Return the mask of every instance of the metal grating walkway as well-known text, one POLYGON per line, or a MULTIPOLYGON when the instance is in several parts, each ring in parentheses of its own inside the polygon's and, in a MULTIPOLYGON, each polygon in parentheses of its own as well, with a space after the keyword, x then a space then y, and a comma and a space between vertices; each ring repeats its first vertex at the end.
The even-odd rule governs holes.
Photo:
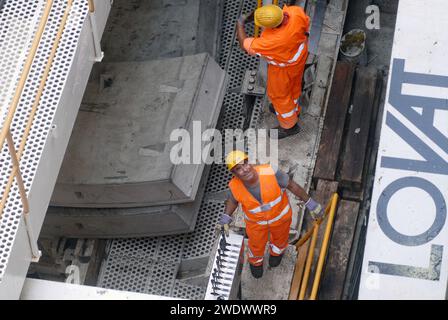
POLYGON ((110 242, 109 252, 106 263, 103 264, 98 282, 101 287, 144 293, 167 296, 172 296, 175 284, 175 280, 181 258, 181 252, 185 242, 185 235, 172 236, 130 239, 117 239, 110 242))
MULTIPOLYGON (((203 299, 205 295, 205 288, 189 285, 175 279, 181 260, 186 261, 204 257, 209 257, 215 240, 215 226, 224 207, 224 203, 204 200, 201 205, 195 229, 193 233, 177 237, 165 237, 134 239, 119 239, 111 240, 110 250, 103 264, 98 282, 99 287, 164 295, 188 299, 203 299), (166 242, 179 249, 174 252, 170 251, 170 246, 160 247, 159 254, 163 251, 164 259, 154 259, 155 242, 159 245, 166 242), (168 265, 167 261, 176 262, 168 265), (180 259, 176 260, 180 251, 180 259), (162 274, 159 269, 165 269, 162 274)), ((243 106, 243 95, 230 91, 241 86, 245 71, 249 69, 254 70, 258 68, 259 59, 245 54, 239 47, 235 34, 235 22, 240 14, 249 12, 256 7, 257 2, 252 0, 224 0, 221 34, 221 51, 219 57, 219 65, 228 72, 229 80, 223 104, 221 129, 242 129, 244 123, 243 106)), ((224 165, 213 164, 207 183, 204 198, 209 194, 226 190, 228 182, 231 176, 224 165)), ((258 121, 262 104, 262 99, 257 97, 250 122, 250 127, 255 127, 258 121)), ((251 24, 247 33, 253 33, 253 24, 251 24)))

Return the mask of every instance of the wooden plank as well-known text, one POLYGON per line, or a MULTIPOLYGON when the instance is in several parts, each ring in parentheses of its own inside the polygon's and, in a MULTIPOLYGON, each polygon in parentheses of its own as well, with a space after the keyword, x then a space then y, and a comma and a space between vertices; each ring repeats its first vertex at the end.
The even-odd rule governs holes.
MULTIPOLYGON (((372 152, 372 150, 376 150, 378 149, 381 126, 382 112, 380 107, 384 102, 386 98, 387 77, 381 70, 378 75, 374 107, 375 120, 371 122, 376 125, 372 125, 372 136, 369 140, 369 145, 370 151, 367 152, 369 159, 365 160, 368 164, 366 164, 363 193, 362 199, 364 200, 364 195, 370 194, 373 183, 375 170, 375 161, 377 157, 377 152, 372 152)), ((358 288, 357 283, 362 262, 363 257, 358 252, 363 251, 359 248, 364 246, 365 236, 362 231, 368 210, 369 212, 368 206, 363 206, 361 203, 361 208, 358 217, 358 221, 356 226, 348 265, 344 285, 344 291, 341 299, 345 300, 355 298, 355 293, 358 288)), ((346 199, 343 192, 343 198, 346 199)))
POLYGON ((350 122, 345 145, 340 176, 342 185, 346 186, 350 186, 358 190, 362 187, 362 177, 370 129, 371 125, 374 106, 376 82, 377 76, 377 69, 370 67, 359 67, 356 72, 356 78, 352 106, 353 106, 350 117, 350 122))
POLYGON ((344 189, 343 188, 341 197, 346 200, 355 201, 359 202, 364 200, 364 190, 356 191, 355 191, 348 189, 344 189))
POLYGON ((324 270, 322 279, 319 290, 319 300, 340 300, 343 292, 344 282, 354 234, 359 210, 359 203, 350 201, 343 200, 339 203, 337 213, 335 219, 332 236, 328 253, 326 264, 324 270))
POLYGON ((324 125, 321 138, 314 172, 314 178, 320 179, 335 180, 336 169, 338 162, 345 122, 350 100, 350 96, 354 73, 354 65, 346 62, 337 62, 332 83, 331 90, 324 122, 324 125))
POLYGON ((309 240, 305 243, 299 248, 298 255, 296 262, 295 267, 293 278, 291 285, 289 297, 289 300, 297 300, 300 289, 301 283, 303 276, 304 268, 305 270, 306 259, 310 244, 311 240, 309 240))

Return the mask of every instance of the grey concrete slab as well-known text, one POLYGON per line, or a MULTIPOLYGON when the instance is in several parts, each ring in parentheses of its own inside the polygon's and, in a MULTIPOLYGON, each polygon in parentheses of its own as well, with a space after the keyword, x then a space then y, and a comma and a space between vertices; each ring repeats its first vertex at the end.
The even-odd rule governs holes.
POLYGON ((100 238, 155 237, 165 235, 171 235, 188 233, 192 232, 195 228, 206 185, 210 170, 210 166, 206 166, 199 186, 197 195, 194 202, 164 206, 160 206, 129 208, 81 208, 59 207, 49 207, 40 234, 41 237, 100 238))
POLYGON ((221 0, 167 0, 159 1, 137 0, 115 0, 109 18, 102 41, 102 48, 105 54, 104 62, 143 61, 164 58, 169 58, 206 52, 215 57, 217 49, 218 32, 221 0))
POLYGON ((192 56, 143 62, 103 63, 97 65, 91 76, 72 134, 52 198, 51 204, 55 206, 111 208, 149 206, 189 202, 194 201, 204 167, 204 163, 174 165, 170 159, 171 147, 179 142, 170 141, 170 134, 175 129, 186 128, 193 139, 193 121, 199 121, 203 130, 215 127, 222 103, 225 85, 225 74, 206 53, 192 56))
POLYGON ((41 232, 41 236, 46 237, 59 236, 79 238, 108 238, 154 236, 187 233, 194 230, 197 213, 201 201, 185 204, 162 206, 131 208, 85 208, 51 207, 48 209, 44 225, 41 232))
POLYGON ((288 300, 290 288, 293 275, 297 253, 294 246, 289 246, 285 251, 284 256, 280 265, 274 268, 269 267, 268 264, 269 253, 266 251, 265 258, 263 276, 258 279, 254 278, 251 274, 249 265, 246 255, 241 280, 242 285, 241 300, 288 300))

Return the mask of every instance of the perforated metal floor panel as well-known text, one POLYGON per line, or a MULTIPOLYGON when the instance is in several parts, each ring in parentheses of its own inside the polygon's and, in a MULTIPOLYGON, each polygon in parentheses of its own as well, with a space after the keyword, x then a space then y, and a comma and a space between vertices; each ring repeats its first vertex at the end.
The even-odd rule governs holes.
POLYGON ((172 297, 176 298, 192 300, 203 300, 204 298, 206 289, 202 287, 190 285, 177 280, 176 279, 172 295, 172 297))
MULTIPOLYGON (((20 167, 27 192, 29 193, 42 153, 44 145, 51 128, 59 101, 73 61, 82 27, 88 12, 88 2, 83 0, 75 0, 72 8, 49 75, 20 164, 20 167)), ((2 126, 10 103, 35 33, 46 1, 12 0, 6 0, 0 12, 0 116, 2 126)), ((67 0, 55 0, 51 10, 50 15, 22 94, 12 124, 12 133, 17 149, 29 115, 54 39, 67 4, 67 0)), ((22 213, 20 197, 16 183, 14 181, 0 224, 0 282, 5 271, 22 213)), ((12 167, 11 159, 5 143, 1 151, 0 158, 0 190, 3 195, 12 167)))
POLYGON ((105 262, 103 263, 98 282, 100 287, 122 290, 166 296, 172 296, 175 285, 175 281, 181 258, 181 252, 187 236, 183 235, 178 236, 173 236, 146 238, 130 239, 118 239, 111 241, 108 255, 105 262))
MULTIPOLYGON (((225 68, 229 75, 229 82, 223 105, 225 111, 223 116, 221 129, 242 129, 244 120, 243 111, 243 94, 232 92, 228 92, 240 87, 246 70, 257 70, 259 63, 259 58, 248 55, 241 50, 235 35, 235 22, 238 16, 242 13, 248 13, 256 8, 256 1, 248 0, 226 0, 224 7, 223 20, 224 22, 222 30, 221 41, 222 47, 220 55, 220 64, 222 68, 225 68)), ((183 259, 191 259, 207 255, 211 252, 211 249, 215 239, 215 235, 214 228, 220 216, 224 209, 224 203, 210 202, 203 202, 201 206, 198 218, 197 226, 194 233, 188 236, 183 255, 183 259)), ((228 188, 227 184, 231 177, 230 173, 226 168, 224 164, 213 164, 210 173, 206 188, 206 194, 214 193, 224 191, 228 188)), ((257 126, 262 106, 262 98, 256 98, 254 105, 249 127, 254 128, 257 126)), ((253 34, 253 24, 249 24, 245 27, 248 34, 253 34)), ((283 1, 278 1, 281 6, 283 1)))
MULTIPOLYGON (((153 255, 154 243, 162 241, 166 237, 156 238, 133 239, 127 240, 112 240, 109 256, 104 262, 97 286, 108 288, 160 294, 169 292, 169 296, 188 299, 203 299, 205 294, 205 288, 188 285, 173 278, 169 281, 164 278, 173 275, 168 272, 161 278, 160 273, 154 273, 152 262, 148 257, 153 255), (124 259, 116 260, 117 255, 125 255, 129 263, 124 265, 124 259), (148 265, 142 266, 142 261, 148 261, 148 265), (161 289, 165 285, 171 287, 161 289), (151 288, 151 284, 156 287, 151 288)), ((221 39, 221 51, 219 57, 219 65, 229 73, 229 80, 226 94, 224 99, 221 125, 221 129, 242 129, 244 121, 243 108, 243 95, 231 91, 241 86, 245 71, 249 69, 253 70, 258 68, 259 60, 246 54, 240 49, 235 36, 235 23, 241 12, 247 13, 256 8, 257 2, 252 0, 224 0, 223 20, 221 39)), ((186 260, 209 256, 215 240, 215 226, 224 208, 224 203, 208 201, 202 201, 195 229, 193 233, 186 235, 184 244, 180 239, 177 247, 182 249, 181 260, 186 260)), ((226 190, 231 175, 223 164, 213 164, 207 183, 205 193, 209 194, 226 190)), ((255 127, 258 121, 262 103, 262 98, 257 98, 254 107, 250 122, 250 127, 255 127)), ((253 24, 249 24, 247 32, 253 34, 253 24)), ((163 259, 169 259, 171 253, 167 251, 163 259)), ((161 246, 159 250, 164 250, 161 246)))

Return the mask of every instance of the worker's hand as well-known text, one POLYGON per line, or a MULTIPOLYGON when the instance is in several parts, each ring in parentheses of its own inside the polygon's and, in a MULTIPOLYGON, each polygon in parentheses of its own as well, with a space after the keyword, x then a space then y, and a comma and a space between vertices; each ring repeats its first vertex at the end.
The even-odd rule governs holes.
POLYGON ((240 16, 237 21, 238 24, 243 25, 246 23, 246 18, 247 20, 246 14, 245 16, 244 14, 240 16))
POLYGON ((314 200, 310 197, 308 201, 305 204, 306 208, 309 210, 310 214, 314 220, 316 220, 324 217, 324 211, 321 205, 314 200))
POLYGON ((224 213, 223 213, 216 227, 218 235, 223 229, 227 237, 228 235, 229 237, 229 225, 232 221, 233 220, 232 217, 224 213))
POLYGON ((247 22, 252 22, 254 19, 254 11, 250 12, 252 13, 246 14, 241 15, 238 19, 238 23, 243 25, 247 22))

